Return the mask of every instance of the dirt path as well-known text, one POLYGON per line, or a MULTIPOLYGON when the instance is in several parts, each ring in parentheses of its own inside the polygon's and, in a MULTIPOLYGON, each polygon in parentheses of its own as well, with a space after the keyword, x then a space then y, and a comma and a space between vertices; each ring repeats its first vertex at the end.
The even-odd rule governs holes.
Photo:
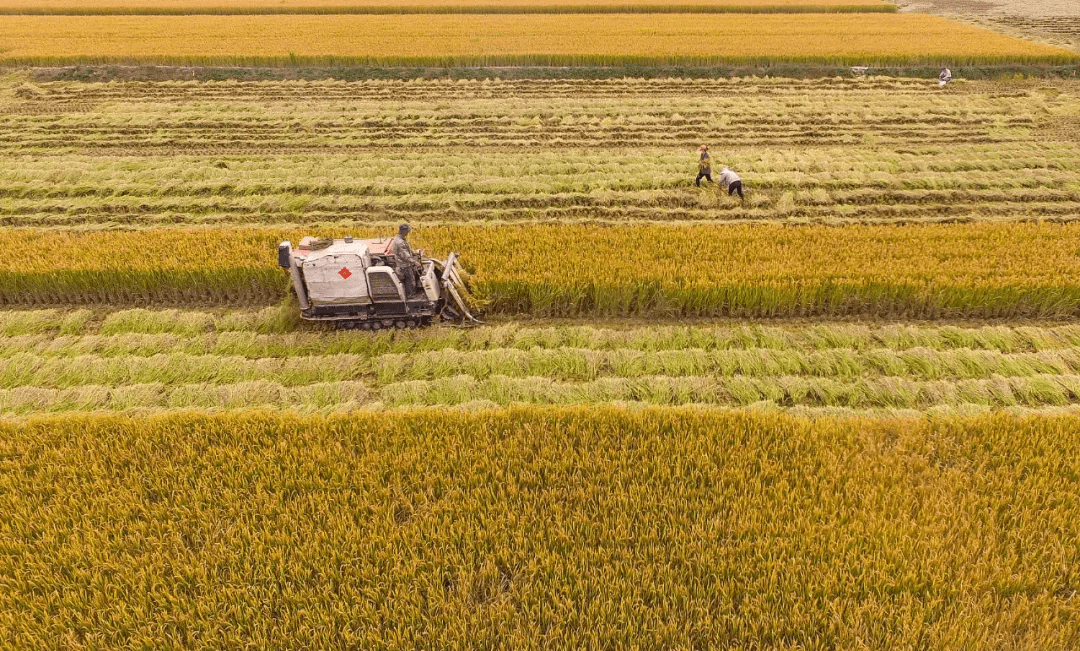
POLYGON ((1080 52, 1080 1, 1076 0, 897 0, 901 12, 931 13, 948 16, 988 27, 997 31, 1075 50, 1080 52))

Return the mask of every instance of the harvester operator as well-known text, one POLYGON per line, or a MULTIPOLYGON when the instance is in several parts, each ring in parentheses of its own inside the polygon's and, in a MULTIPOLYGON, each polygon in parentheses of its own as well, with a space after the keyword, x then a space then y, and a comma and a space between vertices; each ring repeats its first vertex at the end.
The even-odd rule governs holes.
POLYGON ((407 236, 411 232, 411 228, 408 224, 404 223, 399 226, 398 235, 393 239, 387 252, 391 255, 390 262, 398 276, 403 281, 407 298, 416 295, 419 279, 419 264, 407 240, 407 236))

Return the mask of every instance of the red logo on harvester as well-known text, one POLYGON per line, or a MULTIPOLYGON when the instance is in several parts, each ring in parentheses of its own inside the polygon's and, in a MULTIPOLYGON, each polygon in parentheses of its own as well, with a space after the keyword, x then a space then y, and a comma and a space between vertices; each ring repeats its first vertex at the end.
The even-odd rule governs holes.
POLYGON ((343 279, 347 280, 353 274, 346 268, 348 267, 343 267, 338 273, 343 279))

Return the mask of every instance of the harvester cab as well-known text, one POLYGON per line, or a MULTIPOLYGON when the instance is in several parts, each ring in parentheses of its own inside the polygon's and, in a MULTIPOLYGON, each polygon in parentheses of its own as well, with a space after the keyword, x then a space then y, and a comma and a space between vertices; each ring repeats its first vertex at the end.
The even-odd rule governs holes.
POLYGON ((482 323, 470 313, 471 290, 461 276, 457 253, 450 253, 445 262, 416 255, 418 279, 414 295, 407 295, 406 286, 387 252, 391 239, 370 239, 320 239, 308 236, 302 239, 295 250, 287 240, 278 246, 278 264, 289 274, 299 302, 302 319, 334 323, 338 328, 376 330, 391 328, 414 328, 428 325, 436 318, 464 325, 474 325, 482 323))

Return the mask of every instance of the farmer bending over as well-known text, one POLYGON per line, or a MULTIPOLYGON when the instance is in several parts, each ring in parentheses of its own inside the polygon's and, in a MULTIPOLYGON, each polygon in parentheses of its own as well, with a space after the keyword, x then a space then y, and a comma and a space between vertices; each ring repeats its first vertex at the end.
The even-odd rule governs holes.
POLYGON ((707 146, 702 145, 699 149, 700 154, 699 161, 699 172, 695 181, 696 186, 700 187, 701 178, 706 178, 709 182, 713 182, 711 175, 711 161, 707 146))
POLYGON ((733 171, 725 166, 721 171, 719 182, 727 186, 729 197, 737 192, 741 200, 744 200, 741 178, 733 171))

